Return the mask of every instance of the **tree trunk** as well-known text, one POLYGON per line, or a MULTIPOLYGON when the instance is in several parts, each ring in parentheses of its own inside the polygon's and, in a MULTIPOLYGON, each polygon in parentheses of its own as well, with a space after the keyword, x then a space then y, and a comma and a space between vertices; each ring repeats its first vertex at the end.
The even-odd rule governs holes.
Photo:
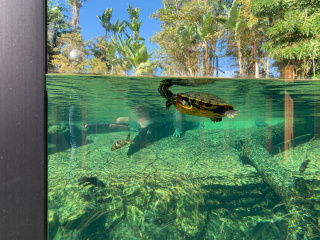
POLYGON ((209 65, 208 53, 207 44, 208 44, 206 40, 204 43, 203 54, 203 76, 207 76, 208 75, 209 65))
MULTIPOLYGON (((266 50, 265 52, 266 62, 266 78, 269 78, 269 71, 270 59, 269 54, 266 50)), ((264 43, 268 42, 267 41, 266 38, 266 33, 264 28, 263 31, 264 43)))
POLYGON ((266 52, 266 59, 267 57, 266 61, 267 59, 266 66, 266 78, 269 78, 270 72, 269 73, 270 69, 269 71, 270 60, 269 53, 266 52))
POLYGON ((72 24, 74 27, 74 31, 77 31, 79 24, 79 10, 81 6, 81 4, 80 0, 74 0, 73 4, 73 8, 72 15, 73 13, 72 24))
POLYGON ((255 69, 255 78, 259 78, 259 64, 258 53, 257 44, 257 40, 255 37, 254 42, 254 53, 255 69))
POLYGON ((239 37, 237 40, 238 56, 239 73, 240 78, 242 76, 243 76, 242 61, 241 45, 241 42, 239 37))
POLYGON ((210 47, 209 48, 209 55, 210 63, 208 67, 208 75, 213 76, 215 67, 214 68, 215 59, 216 55, 215 57, 216 42, 215 38, 211 43, 210 47))
POLYGON ((191 60, 190 51, 188 51, 188 58, 187 56, 188 60, 187 58, 188 66, 188 68, 189 76, 193 76, 193 73, 191 64, 191 60))

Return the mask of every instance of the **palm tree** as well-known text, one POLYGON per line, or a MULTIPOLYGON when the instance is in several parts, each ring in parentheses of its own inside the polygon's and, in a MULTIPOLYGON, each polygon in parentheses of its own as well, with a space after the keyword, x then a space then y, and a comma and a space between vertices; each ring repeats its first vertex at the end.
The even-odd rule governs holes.
POLYGON ((79 11, 82 6, 82 3, 88 0, 67 0, 68 4, 72 7, 73 10, 72 11, 73 18, 72 19, 72 26, 74 26, 74 31, 77 31, 79 26, 79 11))
POLYGON ((98 20, 99 19, 102 26, 105 30, 105 33, 104 40, 106 40, 108 34, 112 29, 112 25, 110 21, 112 16, 113 10, 113 8, 106 8, 106 9, 101 16, 97 15, 98 20))
POLYGON ((140 21, 138 21, 140 13, 140 9, 138 8, 133 8, 129 3, 127 11, 129 15, 129 18, 131 22, 130 24, 127 20, 124 21, 129 28, 133 31, 133 40, 139 41, 139 30, 141 26, 142 22, 142 18, 140 21))
POLYGON ((114 8, 106 8, 106 9, 101 16, 99 16, 97 15, 98 20, 99 19, 102 26, 105 30, 105 35, 104 39, 106 40, 109 32, 113 32, 113 37, 115 37, 116 33, 123 34, 121 33, 125 33, 127 35, 124 31, 126 26, 123 20, 120 24, 118 18, 114 24, 113 25, 110 21, 112 17, 113 9, 114 8))
POLYGON ((150 67, 151 63, 149 61, 150 58, 152 54, 153 53, 149 54, 148 55, 146 45, 145 47, 144 42, 143 40, 140 44, 139 42, 134 40, 130 37, 126 39, 122 39, 120 35, 117 36, 118 41, 114 43, 119 54, 128 62, 132 65, 134 73, 136 73, 142 69, 143 68, 145 68, 150 67))

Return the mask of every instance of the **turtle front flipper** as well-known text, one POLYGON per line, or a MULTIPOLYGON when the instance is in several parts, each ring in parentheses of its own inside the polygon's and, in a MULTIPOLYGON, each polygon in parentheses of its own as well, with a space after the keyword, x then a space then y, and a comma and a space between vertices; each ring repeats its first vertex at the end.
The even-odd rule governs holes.
POLYGON ((175 133, 174 131, 173 136, 177 137, 181 137, 182 133, 181 129, 179 127, 175 127, 175 133))

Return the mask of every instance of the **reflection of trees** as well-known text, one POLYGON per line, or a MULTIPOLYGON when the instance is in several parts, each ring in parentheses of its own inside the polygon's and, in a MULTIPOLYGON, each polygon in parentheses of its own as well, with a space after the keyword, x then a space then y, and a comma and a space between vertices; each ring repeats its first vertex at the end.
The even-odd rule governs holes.
POLYGON ((50 0, 48 3, 47 18, 47 30, 48 28, 47 37, 47 47, 48 69, 52 69, 56 66, 52 63, 53 57, 53 55, 60 54, 55 49, 57 46, 57 38, 61 36, 63 34, 70 33, 72 28, 71 23, 67 20, 67 16, 62 12, 67 10, 60 6, 55 4, 54 2, 50 0))

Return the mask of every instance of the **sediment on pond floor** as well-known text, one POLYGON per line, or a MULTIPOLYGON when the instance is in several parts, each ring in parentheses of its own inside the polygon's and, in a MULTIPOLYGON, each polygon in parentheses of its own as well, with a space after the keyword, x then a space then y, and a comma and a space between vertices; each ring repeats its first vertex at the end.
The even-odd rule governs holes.
MULTIPOLYGON (((276 167, 265 161, 266 168, 260 167, 259 153, 268 157, 268 162, 277 159, 280 165, 282 152, 273 157, 263 148, 265 136, 255 129, 250 133, 257 139, 255 144, 250 146, 251 152, 245 154, 249 160, 258 162, 255 166, 243 164, 243 153, 239 147, 239 141, 246 143, 244 132, 240 132, 206 129, 186 131, 184 138, 179 139, 172 137, 164 138, 134 154, 129 159, 124 148, 111 153, 110 148, 114 142, 125 137, 127 133, 100 134, 88 136, 91 143, 78 148, 73 152, 69 150, 49 155, 48 189, 49 225, 50 239, 121 239, 129 238, 136 239, 243 239, 285 239, 291 233, 286 229, 292 229, 291 222, 296 215, 298 220, 300 212, 294 215, 290 210, 290 206, 302 206, 294 202, 290 202, 279 192, 282 187, 278 180, 272 178, 272 173, 278 174, 276 167), (83 176, 90 178, 95 177, 105 184, 99 186, 89 183, 80 184, 83 176)), ((284 169, 289 173, 282 178, 295 186, 291 176, 298 175, 298 167, 293 169, 284 169)), ((300 145, 292 149, 292 153, 304 155, 300 145)), ((314 171, 315 160, 305 174, 314 171)), ((311 234, 315 234, 311 221, 306 227, 312 230, 311 234)), ((279 134, 281 126, 275 126, 276 132, 270 135, 279 134)), ((317 176, 313 175, 305 181, 316 180, 317 176)), ((318 140, 305 143, 305 145, 315 144, 318 140)), ((308 150, 311 157, 313 156, 312 149, 308 150)), ((289 196, 297 197, 290 192, 289 196)))

